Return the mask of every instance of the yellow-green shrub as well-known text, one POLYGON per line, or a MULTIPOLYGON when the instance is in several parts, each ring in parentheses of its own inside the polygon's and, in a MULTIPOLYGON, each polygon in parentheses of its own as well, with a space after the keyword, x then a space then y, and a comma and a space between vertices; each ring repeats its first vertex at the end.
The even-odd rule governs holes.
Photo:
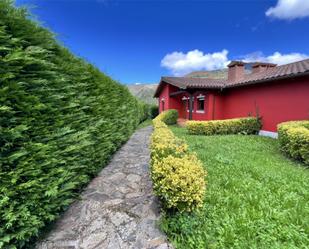
POLYGON ((309 121, 291 121, 289 122, 285 122, 278 125, 278 137, 280 149, 289 156, 294 159, 299 160, 303 162, 309 166, 309 121))
POLYGON ((257 134, 261 127, 261 122, 259 118, 251 117, 245 118, 229 119, 223 120, 201 121, 188 121, 186 124, 187 131, 191 134, 200 135, 215 135, 238 134, 257 134))
POLYGON ((182 140, 176 137, 168 127, 162 120, 169 111, 167 111, 162 113, 153 120, 154 131, 151 138, 151 175, 153 182, 155 194, 159 197, 162 202, 164 208, 181 211, 191 211, 202 206, 205 193, 206 184, 205 181, 206 172, 203 168, 201 162, 197 159, 195 155, 189 153, 187 144, 182 140))
POLYGON ((186 155, 181 158, 177 158, 171 155, 161 160, 155 160, 152 166, 152 176, 154 189, 155 193, 159 196, 165 208, 170 209, 176 208, 179 212, 186 211, 191 211, 202 206, 205 192, 205 172, 200 161, 196 157, 195 155, 186 155))
POLYGON ((152 160, 161 160, 166 157, 170 155, 172 155, 175 157, 180 157, 184 156, 187 151, 187 144, 179 138, 175 137, 171 130, 169 129, 168 128, 166 124, 159 120, 154 120, 153 123, 154 127, 154 131, 151 138, 151 154, 152 160))
POLYGON ((174 113, 174 110, 168 110, 163 112, 159 115, 153 120, 154 131, 151 138, 151 149, 152 147, 151 153, 152 159, 161 160, 169 155, 172 155, 176 157, 180 157, 184 156, 187 152, 187 144, 182 140, 174 136, 172 132, 165 123, 166 117, 171 115, 168 113, 174 113))

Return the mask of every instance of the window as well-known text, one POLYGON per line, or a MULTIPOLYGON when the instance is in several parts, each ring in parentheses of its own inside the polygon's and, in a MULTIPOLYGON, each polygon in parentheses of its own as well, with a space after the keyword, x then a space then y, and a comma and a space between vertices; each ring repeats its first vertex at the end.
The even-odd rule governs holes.
POLYGON ((165 104, 164 106, 165 102, 163 98, 161 102, 162 104, 162 111, 166 110, 165 109, 165 104))
POLYGON ((205 101, 205 100, 204 96, 198 96, 197 99, 197 112, 202 113, 204 113, 205 101))
POLYGON ((197 110, 200 111, 204 111, 204 98, 202 99, 198 99, 198 106, 197 110))

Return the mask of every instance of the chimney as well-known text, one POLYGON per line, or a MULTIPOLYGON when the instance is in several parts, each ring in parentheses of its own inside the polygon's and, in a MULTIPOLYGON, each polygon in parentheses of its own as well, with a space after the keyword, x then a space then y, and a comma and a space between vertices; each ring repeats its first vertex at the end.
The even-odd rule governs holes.
POLYGON ((257 73, 265 71, 269 69, 270 68, 276 67, 277 66, 276 64, 268 63, 259 62, 255 62, 252 66, 252 73, 257 73))
POLYGON ((245 63, 241 61, 231 61, 228 66, 228 81, 236 81, 241 80, 244 76, 245 69, 244 67, 245 63))

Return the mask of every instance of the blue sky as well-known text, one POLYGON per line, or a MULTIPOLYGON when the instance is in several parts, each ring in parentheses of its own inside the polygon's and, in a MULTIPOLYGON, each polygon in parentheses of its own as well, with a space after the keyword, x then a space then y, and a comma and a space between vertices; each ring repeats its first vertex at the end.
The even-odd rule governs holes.
POLYGON ((18 5, 24 4, 36 6, 32 11, 43 24, 57 34, 58 39, 74 53, 94 64, 104 72, 120 82, 129 84, 138 82, 147 83, 157 83, 162 75, 181 75, 196 70, 211 70, 225 67, 229 60, 240 59, 248 61, 261 60, 282 64, 306 58, 309 54, 309 0, 207 0, 193 0, 189 1, 179 0, 17 0, 18 5))

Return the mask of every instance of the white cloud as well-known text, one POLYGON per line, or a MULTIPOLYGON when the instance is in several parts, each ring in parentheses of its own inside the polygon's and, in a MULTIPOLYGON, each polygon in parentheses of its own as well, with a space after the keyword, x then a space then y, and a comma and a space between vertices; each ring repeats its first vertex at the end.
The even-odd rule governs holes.
POLYGON ((254 52, 243 57, 242 60, 246 62, 256 62, 254 61, 267 62, 272 63, 280 65, 286 64, 302 60, 309 58, 309 55, 300 53, 295 53, 281 54, 280 52, 276 52, 271 55, 267 56, 266 56, 261 52, 254 52))
POLYGON ((305 54, 298 53, 282 54, 278 52, 276 52, 272 55, 267 57, 268 61, 272 63, 274 63, 280 65, 294 62, 302 60, 307 59, 309 56, 305 54))
POLYGON ((278 0, 277 5, 268 9, 265 14, 270 17, 272 17, 280 19, 286 19, 290 20, 294 19, 299 18, 309 17, 309 1, 307 0, 278 0))
POLYGON ((201 51, 196 49, 186 53, 180 52, 173 52, 166 55, 161 61, 161 66, 171 70, 174 75, 178 76, 198 70, 214 70, 224 68, 229 62, 227 57, 228 51, 224 49, 220 52, 210 53, 206 54, 201 51))
MULTIPOLYGON (((161 66, 170 70, 173 75, 177 76, 181 76, 194 71, 203 70, 209 71, 219 69, 225 68, 231 60, 228 56, 228 51, 224 49, 220 52, 210 53, 206 54, 199 50, 193 50, 186 53, 180 52, 175 52, 167 54, 161 61, 161 66)), ((283 54, 279 52, 274 52, 273 54, 267 55, 263 53, 258 51, 243 56, 239 56, 236 60, 241 60, 245 62, 267 62, 276 64, 281 65, 290 63, 302 60, 309 58, 309 54, 297 53, 291 53, 283 54)))

